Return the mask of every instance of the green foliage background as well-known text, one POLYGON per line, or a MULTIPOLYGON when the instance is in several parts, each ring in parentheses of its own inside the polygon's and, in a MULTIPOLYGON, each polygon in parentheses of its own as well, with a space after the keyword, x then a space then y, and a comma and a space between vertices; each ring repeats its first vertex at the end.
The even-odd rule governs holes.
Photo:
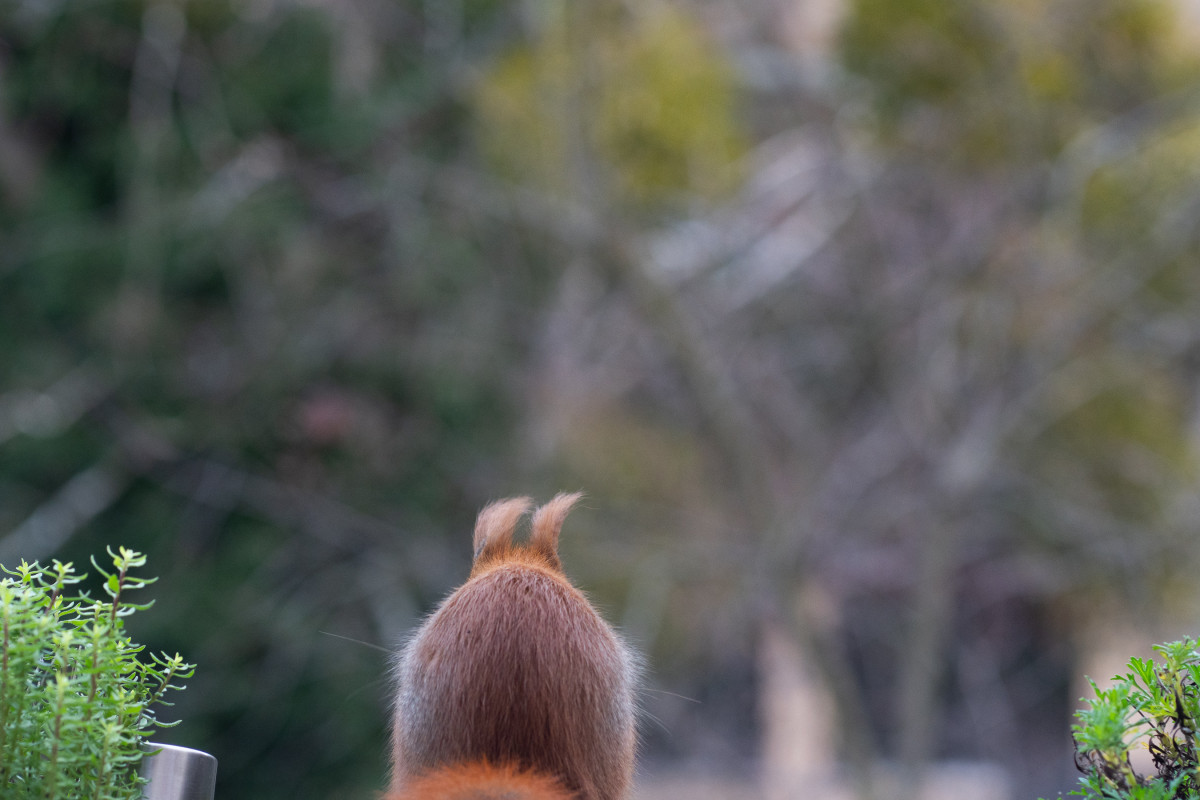
MULTIPOLYGON (((0 263, 0 381, 14 404, 0 453, 0 519, 8 531, 76 474, 92 469, 103 487, 82 534, 58 551, 66 559, 116 541, 147 551, 162 574, 157 606, 137 634, 204 664, 176 713, 187 721, 174 740, 218 755, 221 797, 368 797, 384 782, 386 658, 370 646, 390 647, 400 634, 398 615, 416 613, 459 577, 460 560, 408 556, 449 530, 466 531, 478 498, 517 484, 505 471, 502 447, 512 414, 507 355, 523 348, 524 307, 537 299, 540 267, 502 275, 484 257, 489 235, 470 230, 415 184, 394 195, 396 171, 426 172, 461 146, 463 113, 446 88, 446 69, 419 59, 419 8, 399 6, 389 13, 370 86, 338 84, 337 23, 328 12, 289 4, 256 12, 242 4, 104 2, 47 7, 8 4, 3 11, 5 144, 19 164, 5 188, 0 263), (39 410, 26 394, 57 387, 57 406, 39 410)), ((467 13, 487 18, 495 12, 483 5, 467 13)))
POLYGON ((221 799, 369 797, 385 782, 387 654, 414 620, 465 575, 473 513, 491 498, 585 488, 596 502, 572 517, 563 560, 649 653, 653 682, 701 703, 648 694, 647 762, 751 767, 757 746, 755 634, 764 618, 787 621, 828 582, 839 622, 820 635, 858 690, 836 696, 844 714, 861 712, 866 746, 890 757, 987 757, 1068 787, 1066 740, 1065 675, 1074 610, 1115 594, 1156 610, 1171 605, 1171 581, 1193 569, 1198 370, 1200 79, 1195 37, 1163 0, 1016 1, 847 0, 822 52, 790 40, 775 5, 702 3, 298 2, 291 0, 12 2, 0 4, 0 561, 76 559, 120 543, 147 553, 159 576, 155 611, 132 622, 136 639, 198 664, 170 739, 219 757, 221 799), (962 734, 965 688, 898 665, 925 619, 944 626, 923 640, 958 656, 991 635, 1005 699, 1038 735, 962 734), (761 295, 737 302, 761 276, 741 261, 810 203, 846 206, 811 259, 791 240, 773 246, 797 262, 761 295), (770 173, 770 155, 799 140, 819 155, 815 169, 770 173), (702 252, 693 272, 672 273, 653 258, 676 236, 702 252), (903 452, 894 471, 875 474, 872 439, 876 431, 903 452), (777 207, 768 199, 812 175, 815 189, 777 207), (922 574, 958 601, 920 603, 922 574), (709 243, 713 231, 751 231, 741 248, 709 243), (945 724, 925 736, 913 721, 931 707, 945 724), (868 575, 845 562, 891 565, 868 575), (938 551, 957 554, 939 574, 938 551), (896 710, 893 697, 925 698, 896 710))

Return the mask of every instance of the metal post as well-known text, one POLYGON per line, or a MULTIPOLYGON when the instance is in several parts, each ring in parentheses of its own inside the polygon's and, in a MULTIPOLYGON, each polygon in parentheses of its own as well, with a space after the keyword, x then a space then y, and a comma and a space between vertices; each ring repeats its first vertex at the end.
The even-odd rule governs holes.
POLYGON ((214 800, 217 766, 217 759, 208 753, 184 747, 151 743, 147 745, 151 753, 143 759, 141 773, 149 781, 144 790, 145 800, 214 800))

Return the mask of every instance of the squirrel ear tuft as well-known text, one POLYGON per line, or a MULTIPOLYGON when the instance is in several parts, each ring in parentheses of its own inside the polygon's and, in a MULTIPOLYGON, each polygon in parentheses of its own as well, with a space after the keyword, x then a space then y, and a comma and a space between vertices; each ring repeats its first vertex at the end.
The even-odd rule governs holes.
POLYGON ((560 532, 565 519, 572 508, 584 495, 579 492, 574 493, 560 493, 534 513, 531 527, 530 548, 546 557, 557 567, 562 569, 557 550, 560 532))
POLYGON ((508 549, 511 544, 516 524, 532 505, 532 500, 526 496, 495 501, 486 506, 478 515, 474 531, 474 557, 477 562, 481 557, 508 549))

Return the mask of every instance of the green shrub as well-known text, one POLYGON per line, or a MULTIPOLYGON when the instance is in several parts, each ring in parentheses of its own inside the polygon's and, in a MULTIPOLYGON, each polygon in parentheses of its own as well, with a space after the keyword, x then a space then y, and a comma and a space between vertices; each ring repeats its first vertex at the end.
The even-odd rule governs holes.
POLYGON ((1200 800, 1200 775, 1197 771, 1197 722, 1200 717, 1200 653, 1194 640, 1186 639, 1153 648, 1162 658, 1161 665, 1152 659, 1131 658, 1126 675, 1116 676, 1113 688, 1101 689, 1092 682, 1096 697, 1075 714, 1078 722, 1072 727, 1076 750, 1076 763, 1084 774, 1077 789, 1071 793, 1091 799, 1152 800, 1200 800), (1132 747, 1147 747, 1157 774, 1150 776, 1136 773, 1129 756, 1132 747))
POLYGON ((49 568, 23 563, 13 571, 0 566, 5 577, 0 577, 0 763, 0 795, 9 800, 36 798, 43 800, 137 800, 144 782, 136 771, 144 752, 143 741, 161 723, 154 712, 168 690, 184 688, 172 682, 191 676, 194 668, 178 655, 138 658, 145 648, 133 643, 124 632, 124 617, 150 606, 130 603, 125 595, 154 581, 129 574, 147 561, 142 554, 122 548, 115 554, 109 550, 114 567, 111 572, 92 562, 102 577, 107 600, 93 600, 85 593, 76 594, 73 587, 87 576, 76 574, 71 563, 54 562, 49 568))

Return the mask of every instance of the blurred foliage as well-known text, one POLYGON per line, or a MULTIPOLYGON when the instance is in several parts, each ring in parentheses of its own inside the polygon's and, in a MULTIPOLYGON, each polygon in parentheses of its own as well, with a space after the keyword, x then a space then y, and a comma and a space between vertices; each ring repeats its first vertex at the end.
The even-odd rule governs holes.
POLYGON ((909 144, 947 151, 977 168, 995 168, 999 162, 1039 159, 1059 152, 1083 127, 1112 115, 1133 111, 1162 92, 1194 86, 1200 67, 1193 42, 1180 33, 1171 5, 1161 0, 1064 0, 994 4, 972 0, 903 2, 892 0, 856 0, 842 32, 842 60, 851 74, 860 77, 886 132, 900 136, 909 144))
POLYGON ((1162 475, 1177 475, 1182 482, 1194 478, 1197 466, 1195 449, 1180 434, 1189 422, 1179 387, 1167 376, 1144 366, 1126 365, 1109 367, 1115 376, 1099 381, 1110 387, 1091 394, 1062 416, 1046 434, 1043 453, 1048 460, 1043 469, 1066 498, 1072 498, 1090 506, 1106 508, 1117 518, 1155 523, 1162 519, 1162 475))
POLYGON ((1180 24, 1174 4, 1157 0, 990 4, 964 0, 952 3, 858 0, 851 5, 840 39, 842 62, 874 112, 867 126, 892 156, 906 158, 948 184, 989 175, 1032 197, 1010 219, 1004 251, 1028 251, 1000 268, 1021 276, 965 286, 982 303, 1015 302, 1021 323, 1011 334, 1031 355, 1052 352, 1056 335, 1078 324, 1086 332, 1047 398, 1046 414, 1055 420, 1036 441, 1038 463, 1062 495, 1108 508, 1125 521, 1157 519, 1166 484, 1185 486, 1194 478, 1196 445, 1186 433, 1192 414, 1191 370, 1159 358, 1144 326, 1184 324, 1175 315, 1196 307, 1195 172, 1197 101, 1200 97, 1200 65, 1193 32, 1180 24), (1110 294, 1123 297, 1121 312, 1104 313, 1110 294), (1019 264, 1026 257, 1044 262, 1029 273, 1019 264))
POLYGON ((889 757, 920 739, 894 698, 922 695, 914 640, 944 646, 957 671, 925 694, 946 720, 935 754, 1003 760, 1019 775, 1065 737, 978 731, 976 702, 1034 720, 1057 716, 1071 643, 1055 610, 1119 583, 1161 600, 1145 577, 1193 572, 1199 308, 1196 167, 1200 52, 1165 0, 952 1, 849 0, 821 71, 784 46, 786 3, 724 10, 720 4, 468 0, 373 2, 91 0, 73 3, 9 2, 0 11, 0 559, 76 557, 120 541, 148 554, 163 571, 154 617, 135 621, 137 637, 199 664, 172 735, 221 759, 219 797, 370 797, 385 774, 387 648, 465 572, 474 511, 497 496, 586 488, 602 513, 574 515, 563 548, 568 569, 646 648, 668 695, 647 694, 650 757, 749 763, 757 743, 755 641, 764 616, 786 619, 813 596, 817 629, 867 707, 847 726, 889 757), (929 584, 950 595, 943 610, 919 600, 929 584))
POLYGON ((1173 234, 1172 227, 1184 224, 1192 191, 1196 183, 1200 161, 1200 118, 1186 119, 1157 135, 1126 157, 1105 165, 1090 177, 1083 189, 1081 212, 1084 221, 1094 234, 1098 248, 1112 248, 1138 244, 1142 234, 1153 229, 1155 225, 1164 226, 1160 233, 1173 234))
POLYGON ((484 149, 503 172, 524 182, 539 184, 554 191, 604 197, 605 187, 626 203, 654 205, 690 197, 712 198, 726 195, 735 187, 747 141, 739 123, 733 68, 699 25, 685 13, 666 4, 628 11, 605 5, 548 4, 550 10, 535 39, 502 56, 481 79, 475 93, 479 137, 484 149), (606 169, 589 169, 590 149, 596 151, 606 169))
MULTIPOLYGON (((417 6, 399 5, 374 20, 298 4, 195 3, 184 5, 116 1, 79 4, 10 4, 0 15, 4 104, 0 134, 2 185, 0 277, 0 389, 10 401, 0 439, 0 503, 6 527, 73 497, 55 494, 77 474, 101 475, 112 495, 83 495, 61 530, 34 528, 6 544, 41 548, 86 523, 87 531, 65 546, 66 558, 118 540, 140 548, 164 567, 156 619, 136 622, 141 636, 186 654, 201 665, 175 738, 219 756, 221 797, 368 796, 384 782, 386 659, 360 644, 322 636, 323 630, 387 648, 415 613, 459 576, 473 509, 497 492, 520 487, 501 459, 514 412, 509 365, 527 333, 523 308, 541 294, 542 273, 535 259, 506 274, 483 257, 492 236, 439 204, 422 179, 394 181, 396 173, 420 175, 463 134, 445 65, 417 58, 425 33, 417 6), (447 555, 410 565, 405 549, 456 532, 447 555), (375 563, 373 580, 355 566, 375 563)), ((463 26, 491 17, 486 4, 465 4, 463 26)))

